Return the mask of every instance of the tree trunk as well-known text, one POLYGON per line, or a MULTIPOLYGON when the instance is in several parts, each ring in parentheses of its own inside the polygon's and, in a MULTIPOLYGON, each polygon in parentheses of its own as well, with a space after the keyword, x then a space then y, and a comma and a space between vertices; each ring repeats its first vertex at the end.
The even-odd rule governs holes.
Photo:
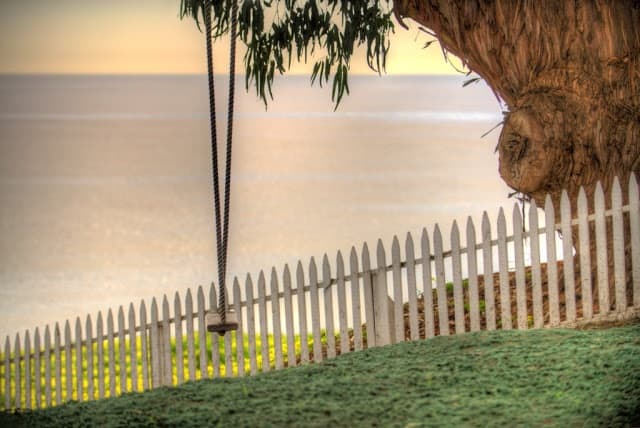
MULTIPOLYGON (((613 179, 617 175, 622 183, 625 204, 628 199, 628 179, 631 172, 640 172, 640 0, 580 0, 568 1, 546 0, 394 0, 395 16, 410 18, 434 32, 444 49, 461 58, 468 68, 481 76, 508 107, 498 145, 501 176, 510 187, 534 199, 542 207, 547 193, 558 208, 562 188, 568 191, 574 213, 579 189, 583 185, 591 204, 597 180, 601 180, 609 206, 613 179)), ((631 276, 631 267, 627 264, 627 278, 631 276)))

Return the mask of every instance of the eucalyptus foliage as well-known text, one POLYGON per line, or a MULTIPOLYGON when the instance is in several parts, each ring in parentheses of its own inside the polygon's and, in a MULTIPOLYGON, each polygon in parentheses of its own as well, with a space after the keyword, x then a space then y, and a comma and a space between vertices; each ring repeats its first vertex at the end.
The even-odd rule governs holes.
MULTIPOLYGON (((348 75, 352 56, 358 46, 366 47, 366 56, 369 67, 379 73, 385 69, 386 59, 389 48, 389 36, 394 28, 391 18, 392 0, 324 0, 314 1, 278 0, 239 0, 238 37, 247 48, 244 58, 246 88, 254 86, 257 94, 266 104, 269 98, 273 98, 272 88, 275 72, 283 74, 291 67, 292 60, 307 62, 310 57, 316 58, 311 77, 311 83, 327 84, 332 77, 332 100, 338 105, 345 94, 349 93, 348 75)), ((181 0, 180 17, 192 17, 200 30, 207 4, 211 7, 212 25, 212 38, 216 40, 229 31, 231 0, 181 0)))

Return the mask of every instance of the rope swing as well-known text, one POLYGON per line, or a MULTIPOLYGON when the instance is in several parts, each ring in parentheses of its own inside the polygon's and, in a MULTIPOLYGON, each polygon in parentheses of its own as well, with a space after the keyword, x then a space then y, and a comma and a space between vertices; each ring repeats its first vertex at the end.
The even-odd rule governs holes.
POLYGON ((225 280, 226 276, 229 220, 233 124, 235 81, 235 65, 238 5, 236 0, 231 0, 230 47, 230 59, 227 124, 223 219, 221 218, 219 173, 214 80, 212 42, 212 27, 211 18, 212 0, 205 0, 205 10, 204 14, 208 68, 208 79, 210 119, 213 190, 218 276, 218 302, 217 313, 211 312, 206 315, 207 330, 211 332, 217 332, 221 337, 228 331, 237 329, 238 325, 236 313, 227 307, 225 280))

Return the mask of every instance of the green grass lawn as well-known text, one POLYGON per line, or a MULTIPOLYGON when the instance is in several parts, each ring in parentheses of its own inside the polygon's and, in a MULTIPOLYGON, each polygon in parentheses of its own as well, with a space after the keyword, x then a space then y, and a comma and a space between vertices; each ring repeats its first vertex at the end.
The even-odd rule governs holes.
POLYGON ((74 402, 43 410, 18 413, 0 413, 0 426, 179 426, 183 427, 226 426, 549 426, 573 427, 594 426, 640 426, 640 324, 630 326, 599 330, 548 330, 483 332, 394 345, 345 355, 326 362, 244 378, 206 380, 98 401, 80 403, 74 402))

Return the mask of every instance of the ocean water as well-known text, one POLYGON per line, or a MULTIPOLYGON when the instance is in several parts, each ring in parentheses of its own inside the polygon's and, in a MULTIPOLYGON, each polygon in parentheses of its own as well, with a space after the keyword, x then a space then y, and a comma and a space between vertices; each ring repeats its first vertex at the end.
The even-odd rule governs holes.
MULTIPOLYGON (((0 85, 0 336, 105 310, 213 282, 216 274, 210 162, 207 87, 206 76, 1 76, 0 85)), ((254 95, 240 90, 237 98, 228 271, 240 277, 298 262, 347 251, 381 239, 389 245, 394 235, 419 234, 439 222, 446 236, 452 221, 464 222, 469 214, 477 221, 485 209, 493 219, 499 206, 510 207, 509 190, 498 175, 498 160, 494 150, 500 129, 481 139, 482 135, 502 120, 501 106, 483 83, 462 87, 463 76, 413 76, 353 77, 351 81, 351 94, 335 112, 327 89, 311 88, 307 77, 288 77, 277 80, 269 110, 254 95)), ((218 77, 219 117, 224 117, 227 78, 218 77)), ((218 120, 219 138, 224 139, 225 121, 218 120)))

